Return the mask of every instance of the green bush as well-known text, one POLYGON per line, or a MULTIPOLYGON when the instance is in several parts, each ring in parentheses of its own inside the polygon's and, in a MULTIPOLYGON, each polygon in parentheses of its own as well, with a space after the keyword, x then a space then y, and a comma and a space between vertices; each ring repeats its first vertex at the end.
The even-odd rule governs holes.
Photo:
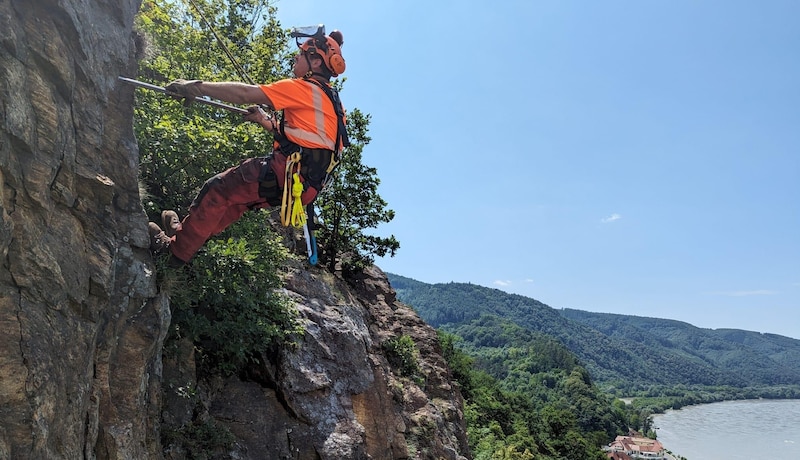
POLYGON ((266 225, 256 223, 260 213, 251 213, 236 225, 233 232, 240 236, 211 240, 195 257, 184 275, 188 277, 185 283, 174 283, 170 297, 173 313, 170 339, 188 338, 194 342, 198 352, 207 359, 203 364, 210 370, 216 370, 225 375, 236 373, 248 362, 255 361, 273 345, 285 341, 291 335, 300 331, 297 314, 288 298, 280 292, 281 284, 278 268, 284 266, 288 255, 279 238, 266 225))
POLYGON ((188 424, 176 430, 165 430, 162 441, 165 446, 178 445, 186 450, 186 458, 194 460, 203 460, 215 458, 214 453, 224 451, 233 446, 235 438, 228 428, 215 422, 214 419, 209 419, 202 423, 196 423, 188 424))
POLYGON ((419 352, 412 338, 407 335, 403 335, 387 340, 383 345, 388 360, 391 365, 399 371, 401 375, 419 381, 422 377, 419 365, 419 352))

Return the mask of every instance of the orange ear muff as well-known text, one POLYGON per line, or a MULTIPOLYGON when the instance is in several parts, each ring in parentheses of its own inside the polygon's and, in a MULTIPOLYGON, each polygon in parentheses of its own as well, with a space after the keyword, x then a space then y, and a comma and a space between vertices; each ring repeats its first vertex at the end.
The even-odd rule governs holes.
POLYGON ((339 54, 334 54, 329 58, 329 62, 331 69, 336 74, 342 74, 346 68, 346 64, 344 58, 339 54))

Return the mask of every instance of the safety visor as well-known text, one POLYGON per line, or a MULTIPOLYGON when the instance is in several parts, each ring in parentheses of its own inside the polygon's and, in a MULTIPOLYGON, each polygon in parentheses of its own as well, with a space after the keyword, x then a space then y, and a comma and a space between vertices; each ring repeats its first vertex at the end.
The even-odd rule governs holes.
POLYGON ((313 38, 321 40, 323 43, 325 40, 325 28, 324 24, 317 24, 319 25, 300 27, 293 27, 290 32, 290 37, 295 38, 298 47, 301 47, 301 42, 306 42, 305 38, 313 38))

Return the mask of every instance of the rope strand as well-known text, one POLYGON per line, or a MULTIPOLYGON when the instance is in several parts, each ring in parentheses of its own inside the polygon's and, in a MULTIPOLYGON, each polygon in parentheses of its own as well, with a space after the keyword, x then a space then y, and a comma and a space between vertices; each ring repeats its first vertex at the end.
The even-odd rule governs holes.
POLYGON ((232 54, 205 16, 197 5, 193 0, 187 0, 191 5, 195 9, 206 26, 212 33, 227 56, 240 75, 250 84, 255 85, 254 81, 241 66, 232 54))

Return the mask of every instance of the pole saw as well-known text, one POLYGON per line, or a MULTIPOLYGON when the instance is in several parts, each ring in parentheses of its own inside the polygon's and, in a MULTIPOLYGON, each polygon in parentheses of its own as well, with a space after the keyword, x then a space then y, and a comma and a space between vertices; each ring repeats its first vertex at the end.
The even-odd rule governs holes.
MULTIPOLYGON (((228 111, 245 115, 249 113, 246 109, 230 105, 217 101, 212 100, 206 97, 196 97, 193 101, 214 107, 223 109, 228 111)), ((168 95, 181 96, 168 91, 163 87, 125 77, 119 76, 119 80, 132 85, 163 93, 168 95)))

